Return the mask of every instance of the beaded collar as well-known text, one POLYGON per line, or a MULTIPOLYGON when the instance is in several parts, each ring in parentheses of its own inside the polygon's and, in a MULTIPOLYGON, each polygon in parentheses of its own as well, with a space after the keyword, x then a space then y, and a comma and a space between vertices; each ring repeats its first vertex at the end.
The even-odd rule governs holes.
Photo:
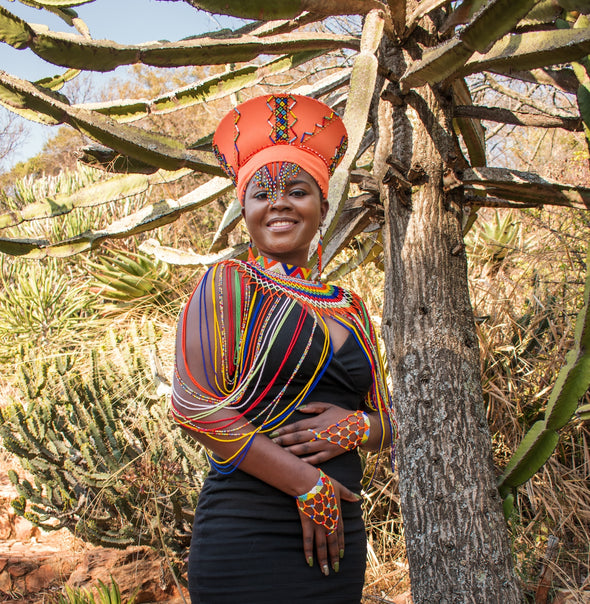
POLYGON ((306 280, 310 280, 312 270, 308 268, 287 264, 259 255, 255 260, 256 264, 266 271, 270 271, 290 277, 306 280))
POLYGON ((286 264, 260 256, 254 261, 240 262, 246 273, 257 286, 267 292, 285 294, 302 303, 330 313, 345 313, 358 306, 358 301, 352 292, 332 284, 310 279, 311 269, 286 264))

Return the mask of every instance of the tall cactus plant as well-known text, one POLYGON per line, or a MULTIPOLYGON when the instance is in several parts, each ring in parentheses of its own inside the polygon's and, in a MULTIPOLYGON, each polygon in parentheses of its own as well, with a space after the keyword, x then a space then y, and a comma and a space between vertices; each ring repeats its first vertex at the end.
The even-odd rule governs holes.
MULTIPOLYGON (((54 124, 68 124, 103 145, 85 152, 84 161, 113 170, 135 170, 142 176, 117 174, 94 190, 95 195, 37 205, 15 216, 0 216, 0 225, 12 229, 0 241, 1 252, 33 257, 70 255, 95 248, 107 239, 145 233, 221 196, 230 188, 212 157, 209 131, 193 133, 192 140, 181 140, 142 128, 140 118, 208 105, 237 93, 246 98, 268 80, 323 58, 323 66, 340 65, 330 76, 312 78, 295 91, 322 98, 342 112, 351 135, 351 145, 331 184, 325 259, 328 263, 354 238, 381 230, 373 245, 382 250, 386 292, 382 327, 395 388, 399 433, 398 456, 407 548, 414 601, 521 601, 495 483, 479 376, 479 361, 467 286, 463 234, 475 220, 477 208, 489 206, 529 207, 550 204, 589 209, 590 188, 552 181, 535 174, 489 165, 483 121, 581 132, 583 121, 569 115, 475 104, 471 76, 485 72, 501 73, 514 88, 531 82, 578 95, 580 112, 588 128, 588 91, 587 56, 590 50, 589 6, 584 0, 502 0, 445 2, 409 0, 241 0, 183 0, 196 9, 253 20, 240 28, 179 41, 129 45, 94 40, 73 9, 81 0, 22 0, 26 4, 53 11, 80 33, 62 34, 28 23, 0 5, 0 40, 68 71, 58 77, 30 83, 0 71, 0 103, 23 116, 54 124), (174 180, 196 170, 213 178, 180 200, 165 199, 99 231, 87 231, 67 240, 42 241, 20 236, 15 225, 44 216, 56 216, 99 196, 105 201, 119 199, 119 186, 135 187, 159 174, 174 180), (147 100, 126 99, 92 106, 71 104, 59 88, 79 70, 107 71, 134 63, 150 66, 227 65, 227 70, 184 88, 147 100), (362 33, 335 34, 325 30, 331 16, 359 15, 363 20, 362 33)), ((226 234, 239 224, 239 212, 233 203, 226 212, 209 256, 173 250, 163 242, 146 242, 143 250, 184 263, 206 263, 243 252, 243 247, 223 249, 226 234)), ((558 397, 549 409, 544 430, 555 430, 574 407, 558 397)), ((530 467, 526 454, 514 464, 530 467)))

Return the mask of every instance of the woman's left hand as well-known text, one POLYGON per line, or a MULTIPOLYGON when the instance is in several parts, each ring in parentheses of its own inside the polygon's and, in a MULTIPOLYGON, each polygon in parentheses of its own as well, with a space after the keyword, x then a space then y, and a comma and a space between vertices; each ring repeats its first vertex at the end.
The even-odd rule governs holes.
POLYGON ((352 410, 342 408, 332 404, 319 402, 311 402, 297 409, 303 413, 311 414, 311 418, 298 421, 281 427, 274 431, 270 436, 275 443, 285 448, 292 453, 307 462, 315 465, 342 454, 347 451, 338 445, 322 439, 316 439, 313 431, 320 432, 342 420, 350 414, 352 410))

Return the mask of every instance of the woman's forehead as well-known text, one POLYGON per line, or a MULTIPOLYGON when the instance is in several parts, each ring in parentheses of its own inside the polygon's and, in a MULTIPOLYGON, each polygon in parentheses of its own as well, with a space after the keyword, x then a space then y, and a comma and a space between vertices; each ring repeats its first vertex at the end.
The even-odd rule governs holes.
POLYGON ((319 189, 319 186, 313 177, 301 167, 295 164, 287 164, 286 161, 279 170, 269 170, 269 165, 262 166, 253 176, 248 183, 247 189, 254 188, 264 188, 271 184, 275 185, 280 184, 283 186, 291 186, 295 184, 300 184, 305 183, 313 185, 319 189))

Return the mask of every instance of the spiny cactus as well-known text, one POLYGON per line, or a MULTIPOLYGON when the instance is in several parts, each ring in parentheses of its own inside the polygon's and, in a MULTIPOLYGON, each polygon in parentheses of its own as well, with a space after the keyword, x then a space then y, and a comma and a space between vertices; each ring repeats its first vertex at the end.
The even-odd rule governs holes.
POLYGON ((196 497, 207 463, 199 448, 173 426, 168 417, 166 396, 157 392, 146 348, 155 349, 155 338, 152 326, 141 332, 134 331, 129 342, 117 344, 107 352, 103 350, 92 350, 89 371, 80 371, 68 357, 59 361, 35 360, 21 351, 21 386, 22 400, 13 402, 1 410, 0 436, 6 449, 20 458, 23 468, 33 477, 31 482, 11 471, 10 478, 17 488, 20 496, 12 503, 16 512, 47 530, 67 528, 84 539, 98 545, 123 547, 133 544, 147 544, 178 555, 188 546, 196 497))
POLYGON ((506 518, 511 514, 517 487, 529 480, 544 464, 554 451, 559 439, 558 431, 566 425, 574 415, 580 401, 590 386, 590 246, 588 250, 586 283, 584 297, 584 304, 577 317, 574 338, 574 345, 567 355, 565 364, 559 373, 548 401, 543 419, 534 423, 522 441, 506 467, 499 481, 499 488, 504 500, 504 511, 506 518))

